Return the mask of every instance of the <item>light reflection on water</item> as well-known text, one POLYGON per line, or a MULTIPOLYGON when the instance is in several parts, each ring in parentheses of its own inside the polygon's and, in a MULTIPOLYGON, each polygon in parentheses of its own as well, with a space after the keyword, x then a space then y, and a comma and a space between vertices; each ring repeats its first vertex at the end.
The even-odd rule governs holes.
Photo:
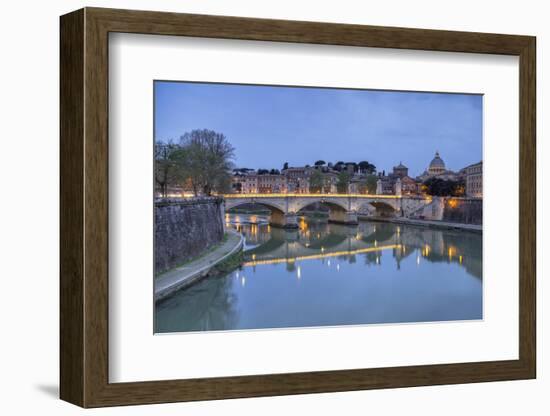
POLYGON ((462 231, 440 230, 385 223, 361 222, 357 228, 300 219, 298 230, 288 231, 269 226, 264 216, 231 215, 227 217, 228 225, 240 231, 246 238, 244 262, 240 268, 224 276, 209 277, 186 289, 180 291, 156 306, 156 332, 170 332, 295 327, 482 319, 482 239, 480 234, 462 231))

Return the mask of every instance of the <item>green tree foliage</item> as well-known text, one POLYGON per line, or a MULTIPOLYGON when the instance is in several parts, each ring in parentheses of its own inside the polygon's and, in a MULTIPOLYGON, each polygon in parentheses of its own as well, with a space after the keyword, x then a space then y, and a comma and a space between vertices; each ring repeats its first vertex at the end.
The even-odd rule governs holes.
POLYGON ((352 170, 353 172, 357 172, 358 170, 358 164, 354 162, 347 162, 345 165, 345 169, 348 169, 349 164, 350 165, 352 166, 352 170))
POLYGON ((315 162, 314 165, 315 166, 323 166, 327 163, 326 162, 322 160, 319 160, 315 162))
POLYGON ((339 161, 332 167, 337 171, 341 171, 343 170, 345 166, 343 161, 339 161))
POLYGON ((362 174, 363 173, 370 174, 374 174, 376 171, 376 166, 372 164, 367 161, 362 161, 358 163, 358 167, 362 174))
POLYGON ((336 183, 337 192, 343 194, 347 193, 348 191, 349 184, 351 179, 351 175, 348 172, 344 171, 339 173, 338 178, 337 185, 336 183))
POLYGON ((464 193, 464 185, 463 181, 459 181, 447 180, 440 178, 435 177, 427 179, 424 183, 425 187, 428 194, 434 196, 462 196, 464 193))
POLYGON ((323 191, 324 185, 324 177, 322 173, 318 170, 315 170, 311 175, 309 179, 309 184, 310 192, 315 193, 320 193, 323 191))
POLYGON ((376 193, 376 189, 377 179, 376 175, 371 174, 363 178, 359 184, 359 193, 364 194, 374 195, 376 193))

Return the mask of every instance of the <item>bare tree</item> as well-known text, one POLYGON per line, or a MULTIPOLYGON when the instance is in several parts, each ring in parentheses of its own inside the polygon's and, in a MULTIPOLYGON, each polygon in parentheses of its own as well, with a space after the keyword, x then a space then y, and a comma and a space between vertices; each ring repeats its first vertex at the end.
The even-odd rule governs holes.
POLYGON ((154 171, 156 184, 160 192, 161 196, 165 198, 167 195, 168 187, 177 184, 181 181, 183 174, 182 166, 179 162, 182 157, 182 149, 177 145, 170 141, 168 142, 155 142, 154 154, 155 160, 154 171))
POLYGON ((226 192, 230 189, 231 181, 231 171, 233 168, 234 149, 223 134, 211 130, 204 129, 200 130, 194 130, 183 135, 180 139, 180 146, 185 152, 185 175, 191 186, 195 195, 202 193, 210 195, 214 192, 226 192))

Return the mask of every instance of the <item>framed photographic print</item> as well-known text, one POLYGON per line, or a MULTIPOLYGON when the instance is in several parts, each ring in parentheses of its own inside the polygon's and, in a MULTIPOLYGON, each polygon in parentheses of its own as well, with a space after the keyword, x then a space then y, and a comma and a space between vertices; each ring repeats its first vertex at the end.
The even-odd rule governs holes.
POLYGON ((61 398, 84 407, 155 403, 523 379, 536 377, 535 290, 535 37, 91 8, 61 16, 61 398))

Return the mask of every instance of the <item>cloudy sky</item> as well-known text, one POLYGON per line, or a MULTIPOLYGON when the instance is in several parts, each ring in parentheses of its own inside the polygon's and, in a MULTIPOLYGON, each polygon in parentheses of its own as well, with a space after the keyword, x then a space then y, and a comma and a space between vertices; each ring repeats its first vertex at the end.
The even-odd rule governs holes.
POLYGON ((280 169, 286 161, 291 166, 312 165, 316 160, 354 162, 366 160, 377 166, 378 170, 389 170, 401 161, 409 168, 409 174, 414 177, 424 171, 437 150, 449 169, 457 170, 482 159, 482 96, 478 95, 313 88, 194 83, 155 81, 155 139, 161 141, 178 140, 181 135, 194 129, 209 129, 224 133, 236 150, 236 167, 280 169))

